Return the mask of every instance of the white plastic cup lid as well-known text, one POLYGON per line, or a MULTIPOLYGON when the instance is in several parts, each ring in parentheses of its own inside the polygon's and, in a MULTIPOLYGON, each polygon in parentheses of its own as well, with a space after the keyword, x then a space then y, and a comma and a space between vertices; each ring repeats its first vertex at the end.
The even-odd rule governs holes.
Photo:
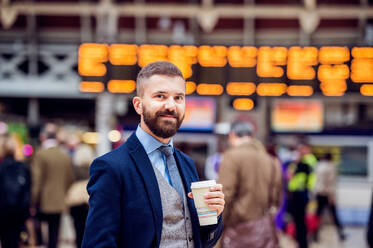
POLYGON ((191 187, 191 189, 202 188, 208 187, 216 185, 216 181, 214 180, 205 180, 207 181, 192 182, 191 187))

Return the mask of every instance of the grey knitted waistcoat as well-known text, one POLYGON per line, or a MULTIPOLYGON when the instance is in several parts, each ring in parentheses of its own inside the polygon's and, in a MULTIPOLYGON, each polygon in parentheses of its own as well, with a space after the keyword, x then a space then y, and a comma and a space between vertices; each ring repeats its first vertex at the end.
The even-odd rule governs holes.
POLYGON ((181 200, 177 192, 166 180, 161 174, 158 169, 153 166, 154 171, 156 176, 160 192, 161 198, 163 217, 162 231, 161 238, 160 247, 163 248, 186 248, 184 247, 192 248, 194 247, 193 234, 191 221, 190 217, 190 213, 188 207, 186 203, 186 197, 184 194, 184 209, 183 209, 181 200))

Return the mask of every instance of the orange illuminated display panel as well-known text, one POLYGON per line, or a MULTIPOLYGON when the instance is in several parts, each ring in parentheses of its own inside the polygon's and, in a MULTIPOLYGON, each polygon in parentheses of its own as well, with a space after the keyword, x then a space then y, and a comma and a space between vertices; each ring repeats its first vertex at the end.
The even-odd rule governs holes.
POLYGON ((315 70, 312 66, 317 65, 318 61, 317 59, 318 55, 318 50, 314 47, 307 47, 303 48, 297 47, 291 47, 288 52, 287 73, 287 77, 292 80, 311 80, 315 79, 316 74, 315 70))
POLYGON ((373 48, 369 47, 362 47, 356 48, 357 47, 353 48, 351 53, 353 58, 351 64, 351 80, 356 83, 373 83, 373 48))
POLYGON ((247 95, 245 96, 251 95, 256 92, 255 91, 256 87, 254 83, 250 82, 229 82, 226 87, 226 90, 227 94, 232 95, 247 95))
POLYGON ((321 91, 325 96, 342 96, 353 91, 370 97, 370 86, 361 86, 373 84, 373 47, 355 47, 350 50, 346 47, 328 46, 318 48, 293 46, 288 48, 282 47, 224 46, 160 45, 110 44, 84 43, 79 47, 78 70, 82 83, 80 88, 82 92, 100 92, 103 84, 105 90, 115 93, 133 93, 133 83, 128 83, 136 80, 136 76, 141 67, 155 61, 166 60, 175 64, 181 71, 186 80, 191 83, 186 85, 188 94, 211 95, 220 95, 224 93, 234 96, 247 96, 255 93, 261 96, 279 96, 284 95, 309 97, 321 91), (88 86, 89 81, 93 83, 88 86))
POLYGON ((108 83, 107 88, 108 86, 108 91, 112 93, 131 93, 135 91, 136 89, 136 85, 135 81, 131 80, 110 80, 108 83))
POLYGON ((348 48, 346 47, 321 47, 319 53, 319 60, 320 64, 338 64, 346 62, 350 60, 350 53, 348 48))
POLYGON ((191 81, 187 81, 186 84, 186 94, 189 95, 195 92, 196 90, 196 83, 191 81))
POLYGON ((104 62, 108 61, 108 46, 105 44, 98 44, 88 43, 80 46, 79 50, 78 67, 79 74, 83 76, 103 76, 106 74, 107 70, 104 62))
POLYGON ((119 44, 114 44, 110 46, 109 55, 110 61, 112 65, 135 65, 137 62, 137 53, 138 47, 137 45, 119 44))
POLYGON ((287 53, 287 49, 284 47, 272 47, 274 48, 266 47, 261 47, 258 52, 257 71, 258 76, 261 77, 282 77, 284 74, 284 69, 279 66, 284 66, 286 65, 287 53))
POLYGON ((168 52, 168 47, 164 45, 142 45, 139 47, 138 56, 138 66, 143 67, 150 63, 161 60, 167 60, 168 52))
POLYGON ((347 65, 343 64, 339 65, 320 65, 318 71, 318 78, 321 82, 320 87, 324 95, 329 96, 343 96, 347 88, 346 79, 350 78, 349 77, 349 69, 347 65))
POLYGON ((288 86, 287 91, 288 95, 291 96, 311 96, 313 93, 313 88, 311 86, 303 85, 290 85, 292 86, 288 86))
POLYGON ((347 84, 346 80, 350 77, 350 71, 348 66, 344 63, 349 61, 350 55, 349 51, 347 47, 322 47, 319 52, 319 60, 321 64, 318 69, 318 78, 320 82, 320 87, 324 95, 329 96, 340 96, 344 95, 347 88, 347 84))
POLYGON ((280 96, 286 93, 287 87, 288 86, 284 83, 261 83, 257 86, 257 90, 256 91, 259 96, 280 96))
POLYGON ((243 47, 235 46, 231 46, 228 51, 228 61, 231 67, 253 67, 256 65, 257 49, 256 47, 245 46, 243 47))
POLYGON ((320 132, 323 128, 324 113, 323 112, 323 106, 321 102, 316 100, 282 100, 279 99, 274 101, 272 105, 271 122, 271 127, 273 131, 278 132, 320 132))
POLYGON ((254 108, 254 101, 252 99, 248 98, 236 98, 238 99, 234 99, 232 105, 234 109, 239 110, 246 110, 246 111, 250 110, 254 108))
POLYGON ((197 47, 193 46, 183 46, 185 47, 179 46, 174 45, 169 47, 168 52, 168 61, 169 61, 177 66, 183 74, 184 78, 188 78, 192 76, 193 72, 192 69, 192 65, 196 63, 197 63, 197 47))
POLYGON ((365 84, 361 86, 360 91, 362 95, 367 96, 373 96, 373 84, 365 84))
POLYGON ((197 93, 200 95, 221 95, 224 91, 224 89, 222 85, 218 84, 212 84, 200 83, 202 84, 198 84, 197 89, 197 93))
POLYGON ((223 46, 201 46, 199 47, 198 58, 199 64, 204 67, 223 67, 226 65, 227 61, 227 47, 223 46))
POLYGON ((104 84, 102 82, 98 82, 82 81, 81 83, 80 81, 79 89, 81 92, 94 93, 98 93, 103 92, 105 88, 104 89, 104 84))

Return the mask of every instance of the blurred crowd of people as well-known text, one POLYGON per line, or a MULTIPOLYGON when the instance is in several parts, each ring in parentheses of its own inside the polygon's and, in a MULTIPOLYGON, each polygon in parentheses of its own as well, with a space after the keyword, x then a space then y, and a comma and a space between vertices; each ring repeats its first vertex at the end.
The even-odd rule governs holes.
POLYGON ((33 246, 43 245, 52 248, 57 247, 61 223, 61 215, 67 211, 72 215, 76 236, 76 247, 81 246, 88 209, 88 195, 86 188, 89 176, 89 167, 95 156, 94 148, 79 141, 78 136, 68 142, 65 138, 67 137, 57 125, 48 122, 39 133, 40 145, 36 150, 31 159, 25 163, 22 154, 22 150, 15 134, 4 134, 0 136, 0 232, 1 248, 8 248, 19 247, 21 243, 33 246), (47 223, 48 229, 48 240, 43 239, 41 224, 43 222, 47 223))
MULTIPOLYGON (((254 130, 250 123, 239 121, 232 124, 228 138, 229 148, 219 149, 219 153, 214 154, 206 159, 205 176, 209 179, 217 179, 224 187, 226 206, 223 216, 225 228, 218 247, 278 247, 278 233, 290 235, 296 240, 299 248, 307 248, 310 241, 319 242, 319 231, 323 222, 322 218, 325 210, 329 210, 340 240, 346 240, 346 234, 338 217, 336 203, 337 167, 332 153, 326 152, 322 157, 316 158, 309 144, 300 140, 296 146, 289 149, 285 155, 279 155, 276 144, 270 143, 266 146, 254 137, 254 130), (310 202, 316 203, 316 207, 312 208, 310 202)), ((62 213, 68 211, 72 217, 76 236, 76 247, 81 246, 89 206, 86 188, 89 176, 89 167, 95 156, 95 151, 91 146, 81 142, 77 136, 66 142, 66 136, 56 124, 48 123, 40 131, 40 145, 36 150, 31 159, 25 162, 15 135, 7 133, 0 136, 0 239, 2 248, 19 247, 22 242, 29 245, 44 245, 52 248, 57 246, 62 213), (48 224, 48 239, 43 241, 41 222, 48 224)), ((373 214, 371 214, 367 231, 368 244, 373 248, 373 214)))
MULTIPOLYGON (((229 149, 209 156, 206 161, 205 172, 207 179, 216 179, 223 185, 226 198, 226 210, 223 214, 225 227, 221 247, 279 247, 277 240, 279 233, 293 237, 299 248, 308 248, 310 242, 320 242, 319 233, 324 222, 323 217, 325 210, 329 210, 332 221, 335 227, 340 241, 343 242, 347 237, 337 213, 336 196, 338 173, 338 167, 331 151, 325 151, 318 159, 312 152, 311 146, 301 137, 295 144, 279 154, 276 144, 269 142, 266 147, 259 141, 253 137, 253 126, 244 122, 232 123, 229 135, 229 149), (270 226, 267 221, 268 217, 273 221, 270 226), (275 227, 275 232, 270 228, 273 223, 275 227)), ((372 247, 372 212, 367 230, 367 243, 372 247)))

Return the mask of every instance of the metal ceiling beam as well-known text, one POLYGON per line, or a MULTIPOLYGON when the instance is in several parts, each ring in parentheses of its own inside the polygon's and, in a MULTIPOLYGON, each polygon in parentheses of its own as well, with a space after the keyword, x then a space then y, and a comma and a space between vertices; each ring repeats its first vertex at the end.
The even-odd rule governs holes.
MULTIPOLYGON (((119 16, 143 16, 152 17, 161 16, 184 17, 201 17, 207 13, 211 13, 219 17, 234 18, 242 18, 246 17, 257 18, 298 18, 304 11, 311 11, 307 6, 301 5, 245 5, 223 4, 216 4, 207 8, 202 5, 194 4, 138 4, 134 3, 116 4, 110 2, 92 3, 55 3, 41 2, 35 3, 23 2, 6 3, 6 1, 0 4, 0 9, 5 8, 13 10, 20 14, 27 14, 32 13, 40 15, 85 15, 89 14, 94 15, 107 11, 113 11, 117 12, 119 16)), ((312 9, 312 11, 324 19, 338 18, 343 19, 347 19, 363 17, 373 17, 373 7, 361 7, 357 5, 345 5, 341 6, 335 5, 320 5, 312 9)))

